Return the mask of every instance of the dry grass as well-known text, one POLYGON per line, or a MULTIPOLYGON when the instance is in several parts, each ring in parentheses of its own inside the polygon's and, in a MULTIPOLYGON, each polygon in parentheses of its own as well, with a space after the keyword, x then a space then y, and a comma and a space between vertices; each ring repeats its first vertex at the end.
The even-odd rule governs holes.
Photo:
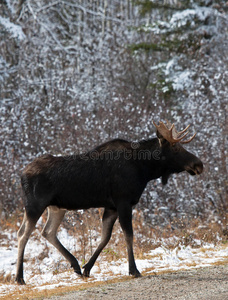
MULTIPOLYGON (((133 217, 134 237, 134 249, 136 258, 145 258, 145 253, 160 246, 165 243, 166 248, 174 249, 180 245, 195 247, 200 247, 207 243, 211 243, 215 244, 222 243, 228 243, 228 213, 223 216, 223 221, 215 222, 216 221, 208 222, 198 218, 189 220, 185 219, 174 220, 165 227, 153 227, 146 225, 141 212, 136 210, 133 217)), ((62 224, 67 230, 71 236, 75 237, 75 250, 73 253, 80 262, 85 263, 92 254, 100 241, 101 233, 101 222, 103 209, 90 209, 83 212, 68 212, 62 224)), ((118 221, 114 226, 112 237, 109 243, 103 251, 102 255, 106 261, 110 261, 117 260, 122 257, 126 257, 126 246, 124 237, 118 221)), ((1 221, 0 226, 3 230, 0 234, 0 239, 7 241, 6 237, 4 234, 4 229, 11 230, 16 232, 18 230, 23 218, 23 213, 19 212, 12 216, 4 222, 1 221)), ((42 217, 43 222, 36 226, 39 232, 41 231, 47 217, 46 211, 42 217)), ((44 252, 40 255, 39 259, 44 259, 48 254, 48 245, 44 252)))
POLYGON ((14 283, 14 277, 11 275, 13 274, 2 272, 0 274, 0 283, 6 284, 7 283, 14 283))

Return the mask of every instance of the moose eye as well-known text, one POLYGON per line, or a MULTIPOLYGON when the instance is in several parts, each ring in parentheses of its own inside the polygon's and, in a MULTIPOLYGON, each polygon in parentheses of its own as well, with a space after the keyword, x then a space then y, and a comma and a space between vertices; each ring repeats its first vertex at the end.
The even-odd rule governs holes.
POLYGON ((179 151, 178 147, 177 147, 175 143, 173 146, 172 144, 172 149, 174 153, 178 153, 179 151))

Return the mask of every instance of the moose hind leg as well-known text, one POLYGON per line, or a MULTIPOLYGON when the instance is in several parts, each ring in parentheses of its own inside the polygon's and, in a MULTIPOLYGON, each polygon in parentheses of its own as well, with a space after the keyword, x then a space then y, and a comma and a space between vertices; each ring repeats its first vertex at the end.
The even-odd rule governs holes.
POLYGON ((112 232, 113 226, 117 218, 117 211, 109 209, 105 209, 102 220, 102 236, 101 241, 99 245, 87 264, 83 266, 84 270, 83 275, 87 277, 89 277, 90 271, 94 264, 97 258, 105 246, 106 246, 110 239, 112 232))
POLYGON ((62 209, 57 208, 59 207, 53 206, 49 206, 48 209, 48 218, 44 228, 42 232, 42 236, 44 236, 52 245, 58 249, 61 254, 69 261, 74 270, 77 274, 81 275, 81 270, 77 260, 61 243, 58 239, 56 235, 60 224, 65 214, 66 210, 62 209))
POLYGON ((35 227, 37 221, 39 217, 38 216, 35 218, 28 217, 26 211, 24 214, 24 218, 21 226, 18 232, 18 256, 17 265, 16 278, 16 282, 19 284, 25 284, 25 282, 23 278, 23 265, 24 253, 25 247, 31 234, 35 227))

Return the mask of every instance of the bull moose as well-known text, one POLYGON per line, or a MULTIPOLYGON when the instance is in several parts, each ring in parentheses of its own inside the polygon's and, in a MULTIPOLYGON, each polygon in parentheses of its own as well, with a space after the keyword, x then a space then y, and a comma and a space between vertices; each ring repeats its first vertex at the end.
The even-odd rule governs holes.
POLYGON ((191 175, 201 174, 203 170, 203 164, 199 158, 185 150, 181 145, 189 142, 194 138, 195 134, 189 139, 185 139, 190 125, 183 130, 178 132, 173 124, 167 121, 157 124, 153 122, 157 130, 157 137, 135 143, 120 139, 116 139, 105 143, 84 154, 68 156, 60 156, 44 155, 37 158, 25 167, 21 177, 21 182, 24 195, 23 199, 25 208, 24 218, 18 233, 18 256, 16 278, 17 284, 25 284, 23 277, 23 261, 25 246, 38 220, 47 207, 48 211, 48 218, 43 230, 42 234, 51 244, 55 246, 70 263, 77 274, 88 277, 97 258, 110 239, 114 223, 118 217, 125 237, 127 247, 129 266, 129 274, 137 277, 142 276, 136 267, 133 250, 132 209, 139 201, 141 195, 149 181, 161 177, 162 183, 166 184, 171 174, 186 171, 191 175), (59 226, 67 210, 87 209, 97 207, 104 207, 102 222, 102 234, 101 241, 96 250, 84 268, 83 274, 76 258, 61 244, 56 235, 59 226))

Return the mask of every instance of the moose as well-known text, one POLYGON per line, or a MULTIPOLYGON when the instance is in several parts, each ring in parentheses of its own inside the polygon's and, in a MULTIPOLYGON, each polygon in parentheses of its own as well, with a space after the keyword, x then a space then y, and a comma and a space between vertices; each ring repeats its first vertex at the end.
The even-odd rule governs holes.
POLYGON ((166 184, 170 175, 186 171, 191 175, 201 174, 203 170, 203 164, 199 158, 185 150, 181 145, 191 142, 195 135, 186 141, 189 125, 179 133, 174 125, 166 120, 166 124, 160 121, 158 125, 153 121, 156 128, 157 137, 135 143, 120 139, 115 139, 105 143, 82 155, 62 156, 54 156, 47 154, 35 159, 24 168, 21 178, 21 183, 24 196, 23 201, 25 209, 23 221, 18 233, 18 254, 16 280, 17 284, 25 284, 23 277, 23 262, 25 247, 30 236, 39 218, 47 207, 48 215, 46 223, 41 234, 68 260, 76 273, 82 276, 89 277, 91 269, 100 253, 110 240, 114 223, 118 218, 126 240, 129 266, 129 275, 136 277, 142 276, 136 266, 133 249, 132 209, 139 201, 140 197, 149 181, 161 177, 162 183, 166 184), (57 230, 67 210, 85 209, 103 207, 104 209, 102 220, 102 234, 100 243, 88 263, 83 266, 83 274, 76 258, 63 246, 57 237, 57 230))

